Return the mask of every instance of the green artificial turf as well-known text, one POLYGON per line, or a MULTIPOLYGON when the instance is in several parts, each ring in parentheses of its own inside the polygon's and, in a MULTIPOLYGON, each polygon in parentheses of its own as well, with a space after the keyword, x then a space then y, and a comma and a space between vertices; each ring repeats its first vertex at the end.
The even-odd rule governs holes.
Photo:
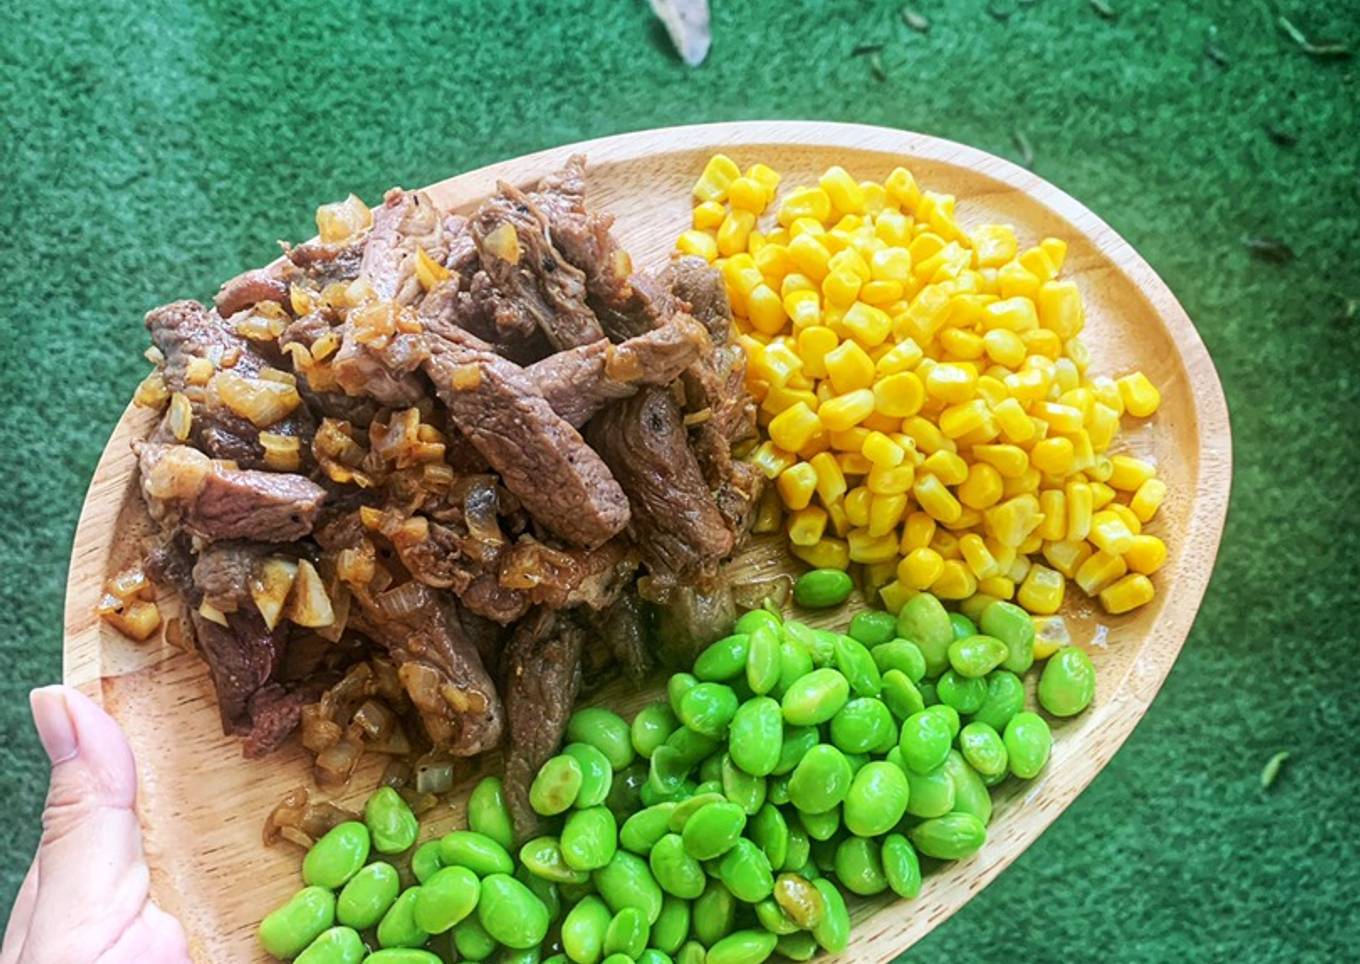
MULTIPOLYGON (((1266 2, 1167 3, 1109 0, 1118 17, 1107 21, 1085 0, 992 1, 913 2, 933 24, 925 36, 902 25, 898 3, 715 0, 713 53, 697 72, 680 65, 640 0, 481 3, 108 0, 96 3, 47 0, 8 5, 0 41, 0 572, 0 794, 9 816, 0 830, 0 906, 8 906, 36 841, 46 768, 26 715, 26 690, 59 677, 63 589, 73 526, 101 445, 143 371, 143 311, 175 296, 208 297, 220 280, 274 256, 274 238, 307 236, 312 205, 352 190, 372 199, 390 184, 414 185, 542 147, 620 131, 691 122, 751 118, 827 118, 922 130, 1016 158, 1016 130, 1032 144, 1035 170, 1091 207, 1143 253, 1185 305, 1211 351, 1231 404, 1235 458, 1233 500, 1216 574, 1187 646, 1146 720, 1088 791, 1000 878, 908 954, 910 961, 1334 961, 1353 954, 1360 875, 1352 804, 1360 793, 1360 702, 1357 698, 1357 363, 1360 227, 1357 61, 1311 59, 1283 37, 1266 2), (1252 258, 1242 236, 1275 235, 1298 254, 1284 266, 1252 258), (1258 786, 1260 767, 1279 748, 1293 754, 1268 792, 1258 786), (883 80, 851 48, 882 41, 883 80), (1271 142, 1266 125, 1293 133, 1292 148, 1271 142), (1210 35, 1226 66, 1205 55, 1210 35)), ((1314 36, 1360 44, 1360 11, 1353 0, 1324 6, 1281 0, 1282 8, 1314 36)))

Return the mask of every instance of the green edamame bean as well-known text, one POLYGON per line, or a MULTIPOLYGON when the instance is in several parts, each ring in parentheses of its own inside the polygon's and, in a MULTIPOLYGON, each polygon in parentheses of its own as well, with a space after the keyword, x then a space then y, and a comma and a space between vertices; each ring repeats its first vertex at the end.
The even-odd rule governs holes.
MULTIPOLYGON (((562 913, 562 898, 557 883, 538 877, 526 867, 521 866, 516 869, 514 876, 532 892, 548 909, 550 920, 556 920, 562 913)), ((567 882, 560 886, 576 888, 589 888, 589 883, 573 883, 567 882)))
POLYGON ((412 872, 418 882, 423 884, 429 877, 443 866, 439 852, 438 841, 428 841, 421 845, 413 852, 410 863, 412 872))
POLYGON ((832 838, 839 828, 841 817, 840 806, 818 814, 798 811, 799 820, 808 837, 813 841, 826 841, 832 838))
POLYGON ((744 673, 749 653, 749 635, 745 633, 736 633, 715 641, 703 650, 695 660, 693 671, 698 680, 709 682, 725 682, 735 679, 744 673))
POLYGON ((825 913, 825 902, 820 893, 810 880, 795 873, 781 873, 775 881, 773 896, 775 901, 789 919, 802 929, 810 930, 820 922, 825 913))
POLYGON ((284 904, 267 915, 258 926, 258 936, 261 946, 273 956, 286 959, 295 957, 335 923, 336 898, 328 889, 318 886, 307 886, 300 890, 284 904))
POLYGON ((774 878, 771 864, 759 847, 749 839, 742 838, 722 857, 719 867, 719 876, 730 893, 738 899, 753 904, 770 896, 773 890, 774 878))
POLYGON ((1031 779, 1042 770, 1050 754, 1052 742, 1051 733, 1047 724, 1042 718, 1033 712, 1023 711, 1016 714, 1006 726, 1003 736, 1003 741, 1008 754, 1011 773, 1023 779, 1031 779))
POLYGON ((707 860, 720 856, 733 846, 741 836, 746 824, 746 813, 741 807, 733 803, 724 801, 707 803, 699 809, 684 823, 682 834, 687 852, 697 860, 707 860))
POLYGON ((849 699, 850 685, 845 676, 835 669, 825 668, 815 670, 792 684, 785 693, 781 703, 783 716, 786 723, 796 726, 815 726, 828 721, 842 708, 849 699))
POLYGON ((695 732, 716 738, 723 737, 740 703, 732 688, 720 683, 703 682, 690 689, 682 699, 677 715, 684 725, 695 732))
POLYGON ((499 943, 514 949, 525 949, 539 945, 546 935, 550 922, 549 910, 524 884, 505 873, 493 873, 483 879, 481 885, 481 897, 477 905, 478 918, 486 932, 499 943))
POLYGON ((889 887, 882 864, 879 847, 875 841, 859 836, 849 836, 840 842, 836 850, 834 867, 837 878, 846 889, 861 896, 869 896, 881 893, 889 887))
POLYGON ((910 899, 918 896, 921 885, 921 872, 918 857, 909 840, 903 834, 889 834, 884 838, 880 854, 884 872, 889 886, 899 897, 910 899))
POLYGON ((809 653, 816 667, 821 668, 832 665, 835 660, 835 644, 838 634, 828 630, 808 626, 799 622, 785 623, 785 635, 801 643, 809 653))
POLYGON ((543 959, 542 964, 569 964, 569 958, 563 953, 559 953, 543 959))
POLYGON ((968 813, 978 818, 986 826, 990 821, 993 806, 990 794, 981 776, 968 764, 957 750, 952 750, 942 768, 949 777, 954 787, 955 795, 953 810, 957 812, 968 813))
POLYGON ((697 792, 692 796, 678 803, 671 816, 668 828, 670 832, 681 833, 689 819, 700 809, 711 803, 726 802, 726 797, 721 791, 719 783, 719 789, 697 792))
POLYGON ((959 735, 959 745, 964 758, 978 773, 984 776, 995 776, 1006 772, 1008 765, 1008 755, 1003 740, 994 728, 985 723, 975 721, 963 727, 959 735))
POLYGON ((631 960, 636 960, 647 947, 650 934, 650 925, 640 910, 634 907, 627 907, 615 914, 607 927, 604 944, 605 955, 622 954, 631 960))
MULTIPOLYGON (((812 844, 812 862, 817 869, 830 873, 834 873, 835 867, 835 854, 843 835, 838 833, 825 840, 814 840, 812 844)), ((800 872, 812 878, 805 869, 800 872)))
POLYGON ((768 696, 757 696, 740 705, 732 719, 729 730, 729 752, 734 763, 744 771, 754 776, 766 776, 774 771, 779 761, 783 732, 783 718, 780 704, 768 696))
POLYGON ((697 941, 687 941, 681 948, 676 957, 675 964, 705 964, 706 952, 704 946, 697 941))
POLYGON ((811 842, 805 829, 801 826, 790 826, 788 828, 788 842, 785 858, 779 869, 793 871, 807 864, 810 857, 810 850, 811 842))
POLYGON ((1057 717, 1069 717, 1079 714, 1089 706, 1093 698, 1096 685, 1096 675, 1094 667, 1088 655, 1078 647, 1068 646, 1059 649, 1048 659, 1040 678, 1037 689, 1038 702, 1046 710, 1057 717))
POLYGON ((853 588, 852 580, 848 574, 838 569, 815 569, 804 573, 796 580, 793 591, 794 600, 799 606, 816 609, 833 607, 843 603, 853 588))
POLYGON ((659 839, 651 851, 648 861, 653 876, 662 889, 673 896, 685 899, 693 899, 702 893, 706 885, 706 877, 701 863, 686 851, 682 836, 677 833, 669 833, 659 839))
POLYGON ((969 636, 977 634, 978 630, 974 622, 962 613, 950 613, 950 617, 951 625, 955 640, 966 638, 969 636))
POLYGON ((613 769, 617 771, 629 765, 635 757, 629 724, 614 712, 600 707, 587 707, 576 710, 569 719, 567 729, 567 741, 586 743, 599 749, 608 759, 613 769))
POLYGON ((453 928, 453 943, 461 960, 474 961, 484 961, 494 953, 497 947, 496 941, 483 927, 477 917, 473 915, 466 918, 453 928))
POLYGON ((664 746, 673 750, 678 754, 678 760, 686 766, 690 768, 712 754, 720 744, 719 740, 711 736, 700 733, 686 726, 681 726, 668 738, 664 746))
POLYGON ((916 683, 925 677, 926 671, 925 659, 916 643, 897 638, 871 648, 871 654, 881 674, 885 675, 891 670, 897 670, 904 674, 911 682, 916 683))
POLYGON ((669 744, 663 744, 653 752, 648 763, 648 778, 643 789, 649 791, 653 794, 668 797, 674 795, 685 781, 692 764, 684 758, 681 752, 669 744))
POLYGON ((782 868, 788 855, 789 837, 789 830, 786 819, 776 806, 768 803, 762 806, 749 823, 749 837, 761 849, 772 868, 782 868))
POLYGON ((805 647, 793 640, 785 638, 780 643, 780 676, 775 688, 769 693, 775 697, 780 699, 794 681, 811 672, 814 667, 812 657, 805 647))
POLYGON ((866 837, 884 834, 899 822, 907 809, 910 791, 908 778, 900 768, 888 762, 877 761, 868 763, 855 775, 843 806, 843 816, 845 824, 852 834, 866 837))
POLYGON ((762 931, 752 930, 742 930, 733 933, 714 943, 709 949, 706 960, 708 964, 760 964, 773 953, 777 942, 777 935, 762 931))
POLYGON ((780 679, 781 665, 780 653, 781 643, 781 635, 777 627, 762 626, 752 632, 749 637, 745 679, 751 691, 756 694, 768 693, 775 688, 780 679))
POLYGON ((649 769, 647 761, 639 760, 623 770, 616 772, 613 778, 611 788, 605 804, 615 815, 617 819, 624 820, 642 806, 640 799, 641 789, 648 779, 649 769))
POLYGON ((700 682, 698 678, 689 673, 680 672, 671 675, 667 683, 667 701, 673 712, 677 711, 680 702, 685 692, 700 682))
POLYGON ((529 802, 535 812, 545 816, 552 816, 566 811, 574 804, 583 782, 583 774, 579 762, 572 756, 561 754, 551 758, 544 763, 532 782, 529 792, 529 802))
POLYGON ((691 925, 694 936, 701 943, 710 947, 732 929, 735 913, 735 899, 720 880, 710 879, 703 893, 691 904, 691 925))
POLYGON ((766 608, 756 608, 743 613, 736 621, 732 631, 737 634, 749 634, 759 627, 767 626, 778 632, 782 627, 782 620, 778 613, 766 608))
POLYGON ((370 834, 372 849, 382 854, 393 854, 402 853, 413 845, 418 833, 418 821, 403 798, 392 787, 382 787, 369 797, 363 810, 363 820, 370 834))
POLYGON ((948 665, 948 647, 954 640, 953 627, 947 611, 936 597, 928 593, 920 593, 909 600, 898 614, 898 635, 916 644, 924 657, 927 676, 938 676, 948 665))
POLYGON ((952 779, 942 764, 927 774, 919 774, 909 768, 904 772, 910 787, 906 811, 913 816, 927 818, 940 816, 949 812, 954 808, 956 790, 952 779))
POLYGON ((980 709, 986 699, 988 688, 987 679, 980 677, 965 677, 951 668, 941 675, 937 681, 937 694, 941 702, 962 714, 975 712, 980 709))
POLYGON ((908 770, 921 774, 933 771, 944 761, 953 739, 947 717, 928 708, 907 718, 902 725, 899 744, 902 758, 908 770))
POLYGON ((333 890, 339 888, 364 866, 370 850, 370 836, 367 827, 359 821, 347 821, 337 825, 316 841, 304 858, 302 866, 303 879, 307 884, 325 887, 333 890))
POLYGON ((757 922, 767 931, 773 934, 782 935, 796 932, 801 928, 789 918, 773 898, 767 898, 754 905, 754 909, 757 922))
MULTIPOLYGON (((848 945, 850 932, 850 918, 843 898, 838 889, 827 879, 815 879, 813 884, 822 896, 825 904, 825 911, 821 922, 813 928, 812 933, 818 944, 829 953, 838 954, 844 951, 848 945)), ((923 598, 924 594, 913 598, 923 598)))
POLYGON ((647 854, 659 839, 668 832, 671 817, 678 805, 674 802, 666 802, 642 809, 627 818, 620 829, 619 838, 620 845, 628 850, 641 855, 647 854))
POLYGON ((585 809, 603 805, 608 798, 614 777, 611 761, 598 749, 588 743, 567 743, 562 752, 576 760, 582 771, 582 781, 574 802, 575 807, 585 809))
POLYGON ((692 780, 684 779, 673 790, 666 792, 659 790, 654 783, 650 780, 642 786, 639 794, 641 806, 648 807, 667 801, 677 802, 686 800, 696 792, 696 785, 692 780))
POLYGON ((492 873, 509 874, 513 872, 514 861, 506 850, 488 836, 471 831, 453 831, 441 838, 439 843, 441 860, 445 866, 464 866, 483 877, 492 873))
MULTIPOLYGON (((442 964, 442 959, 436 954, 426 950, 414 948, 386 948, 375 951, 362 959, 363 964, 442 964)), ((463 958, 467 960, 482 960, 479 958, 463 958)))
POLYGON ((934 705, 936 705, 940 702, 938 696, 935 682, 933 680, 923 679, 917 683, 917 688, 927 709, 934 705))
POLYGON ((754 776, 737 767, 728 754, 724 754, 722 762, 721 783, 725 798, 741 807, 746 814, 752 815, 759 811, 767 797, 767 782, 763 776, 754 776))
POLYGON ((548 881, 559 883, 585 883, 588 879, 588 875, 584 870, 575 868, 568 864, 564 857, 559 839, 551 836, 541 836, 527 841, 519 850, 520 861, 533 875, 548 881))
POLYGON ((542 951, 538 946, 525 949, 503 949, 495 956, 495 964, 540 964, 542 951))
POLYGON ((630 738, 637 754, 644 758, 649 758, 657 747, 661 746, 679 725, 679 721, 668 703, 659 701, 642 708, 634 718, 630 728, 630 738))
POLYGON ((802 931, 792 934, 779 936, 776 945, 776 952, 780 955, 793 961, 802 962, 810 960, 817 952, 818 946, 814 937, 809 932, 802 931))
POLYGON ((721 786, 721 772, 722 760, 726 754, 720 750, 709 755, 700 763, 697 776, 700 784, 715 783, 721 786))
POLYGON ((783 738, 781 742, 779 758, 771 775, 780 776, 791 773, 806 753, 820 742, 820 734, 815 726, 787 726, 783 726, 783 738))
POLYGON ((885 752, 897 742, 898 730, 889 709, 881 700, 868 697, 861 697, 850 700, 832 719, 830 725, 830 735, 832 743, 845 753, 885 752))
POLYGON ((438 934, 450 930, 474 910, 480 897, 481 885, 477 877, 470 869, 455 866, 440 869, 418 888, 413 910, 413 918, 416 925, 430 934, 438 934))
POLYGON ((635 960, 635 964, 673 964, 672 958, 666 953, 654 947, 650 947, 643 950, 635 960))
POLYGON ((881 689, 881 675, 875 662, 868 649, 862 644, 850 637, 842 635, 836 638, 835 649, 836 667, 846 679, 853 694, 863 697, 877 697, 881 689))
POLYGON ((667 894, 663 899, 662 909, 656 921, 651 928, 651 945, 669 955, 676 954, 684 943, 690 928, 690 902, 667 894))
POLYGON ((788 775, 772 776, 767 779, 767 802, 777 805, 782 805, 789 802, 788 791, 788 775))
POLYGON ((949 730, 951 740, 958 736, 961 726, 961 717, 957 710, 943 703, 939 703, 927 708, 927 712, 934 714, 945 720, 949 730))
POLYGON ((606 807, 596 806, 590 808, 573 811, 567 818, 560 837, 561 852, 566 865, 578 871, 591 871, 606 866, 617 848, 618 830, 615 818, 606 807))
POLYGON ((1022 676, 1033 665, 1035 633, 1033 618, 1023 608, 1008 602, 999 600, 988 605, 983 611, 979 619, 981 632, 1001 640, 1007 646, 1008 654, 1001 668, 1022 676))
POLYGON ((597 964, 602 955, 606 933, 613 916, 604 902, 598 897, 591 895, 583 898, 568 912, 561 925, 561 941, 565 955, 578 964, 597 964))
POLYGON ((872 648, 890 642, 896 635, 896 617, 889 613, 879 610, 865 610, 858 613, 852 618, 847 634, 868 648, 872 648))
POLYGON ((414 915, 415 906, 419 897, 420 887, 416 886, 407 889, 400 894, 377 925, 376 936, 380 946, 386 948, 417 948, 425 944, 430 935, 416 923, 414 915))
POLYGON ((295 964, 358 964, 365 959, 367 950, 358 932, 351 928, 343 926, 337 926, 324 931, 300 954, 295 958, 295 964))
POLYGON ((987 724, 999 733, 1004 733, 1005 727, 1015 715, 1024 708, 1025 692, 1023 683, 1017 674, 1004 670, 997 670, 987 676, 988 692, 982 706, 973 715, 973 721, 987 724))
POLYGON ((901 721, 912 715, 925 709, 925 702, 918 687, 903 671, 891 669, 883 674, 881 698, 895 719, 901 721))
POLYGON ((361 869, 342 889, 336 902, 336 917, 340 923, 356 930, 367 930, 379 922, 395 900, 400 890, 400 879, 397 870, 386 862, 375 862, 361 869))
POLYGON ((853 779, 853 771, 845 755, 835 747, 827 744, 818 744, 806 753, 790 777, 789 786, 790 802, 801 811, 808 813, 821 813, 831 810, 844 800, 853 779))
POLYGON ((507 850, 513 847, 515 838, 512 819, 505 798, 501 778, 490 776, 481 780, 470 794, 467 805, 467 816, 469 829, 487 836, 507 850))
POLYGON ((952 642, 947 649, 950 664, 955 672, 966 677, 983 677, 1003 663, 1009 654, 1004 643, 994 637, 979 634, 952 642))
POLYGON ((626 907, 636 907, 644 913, 650 923, 655 922, 661 910, 663 895, 646 862, 636 855, 620 849, 605 867, 593 872, 592 879, 600 895, 614 914, 626 907))
POLYGON ((961 859, 975 853, 986 842, 986 827, 975 815, 956 812, 925 820, 910 831, 909 838, 920 853, 943 860, 961 859))

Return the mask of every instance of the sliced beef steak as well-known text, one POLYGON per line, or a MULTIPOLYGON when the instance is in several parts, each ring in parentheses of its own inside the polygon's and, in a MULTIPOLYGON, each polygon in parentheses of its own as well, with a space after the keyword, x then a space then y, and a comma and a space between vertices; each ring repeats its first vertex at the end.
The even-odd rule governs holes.
POLYGON ((723 345, 730 339, 732 313, 724 282, 719 271, 698 256, 684 256, 674 260, 662 277, 677 300, 689 306, 689 313, 706 327, 716 345, 723 345))
POLYGON ((253 697, 272 679, 282 660, 286 631, 282 623, 271 632, 257 613, 246 611, 227 614, 227 625, 223 626, 200 615, 196 607, 190 615, 198 650, 209 668, 225 733, 240 736, 249 732, 251 723, 250 704, 253 697))
POLYGON ((289 292, 287 283, 273 275, 266 269, 255 269, 243 273, 223 284, 214 298, 215 308, 221 317, 227 318, 240 311, 266 301, 287 304, 289 292))
POLYGON ((269 547, 258 543, 238 541, 210 543, 199 554, 191 572, 194 585, 208 604, 226 614, 251 604, 250 583, 257 565, 269 553, 269 547))
POLYGON ((601 635, 614 658, 633 682, 641 682, 654 663, 647 637, 645 610, 641 599, 633 592, 625 592, 606 610, 593 619, 592 623, 601 635))
POLYGON ((424 290, 416 274, 416 260, 420 248, 435 262, 442 264, 448 253, 449 240, 445 228, 445 217, 423 191, 409 192, 395 188, 387 192, 383 205, 373 211, 373 224, 365 245, 359 274, 372 285, 379 299, 404 305, 413 304, 423 296, 424 290))

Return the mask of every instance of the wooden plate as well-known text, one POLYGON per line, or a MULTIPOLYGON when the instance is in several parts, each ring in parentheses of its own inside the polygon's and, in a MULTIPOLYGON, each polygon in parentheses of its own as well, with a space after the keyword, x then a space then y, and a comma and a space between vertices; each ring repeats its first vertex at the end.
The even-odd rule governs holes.
MULTIPOLYGON (((944 920, 1020 854, 1097 774, 1145 713, 1186 638, 1210 576, 1226 512, 1231 470, 1229 424, 1224 396, 1210 358, 1187 315, 1151 268, 1105 223, 1065 194, 1025 170, 984 152, 924 135, 857 125, 799 122, 750 122, 672 128, 617 136, 540 152, 445 180, 429 190, 439 204, 469 210, 493 191, 497 178, 526 183, 555 168, 572 152, 588 153, 590 204, 617 216, 616 232, 639 265, 663 264, 678 232, 689 226, 691 186, 710 153, 722 149, 743 166, 761 160, 781 171, 787 184, 809 183, 831 164, 843 165, 858 177, 880 179, 904 163, 928 189, 956 194, 963 226, 998 220, 1015 224, 1025 245, 1052 234, 1070 242, 1065 274, 1078 282, 1088 305, 1087 341, 1097 370, 1117 375, 1139 367, 1161 388, 1164 402, 1156 416, 1130 432, 1120 445, 1156 461, 1171 493, 1150 530, 1166 539, 1170 553, 1153 603, 1125 617, 1104 618, 1068 593, 1073 638, 1091 653, 1100 677, 1094 706, 1076 719, 1056 723, 1053 759, 1038 780, 1002 786, 987 844, 980 853, 930 876, 916 901, 860 901, 848 960, 889 960, 944 920)), ((309 783, 306 754, 293 744, 262 763, 242 760, 238 740, 223 738, 206 669, 198 659, 157 642, 133 644, 93 617, 103 580, 137 557, 149 526, 136 488, 130 442, 149 431, 154 416, 130 407, 116 426, 91 483, 76 535, 67 594, 64 661, 66 679, 100 701, 124 726, 136 752, 141 776, 140 804, 156 900, 185 923, 198 959, 216 961, 263 959, 252 935, 259 918, 298 887, 299 855, 290 848, 265 849, 259 841, 263 817, 288 789, 309 783)), ((777 544, 751 547, 737 571, 743 575, 795 569, 777 544)), ((615 687, 594 699, 628 712, 650 696, 615 687)), ((442 831, 462 816, 457 804, 426 824, 425 832, 442 831)), ((343 801, 353 805, 373 785, 374 773, 361 774, 343 801)), ((847 619, 841 611, 813 621, 847 619)))

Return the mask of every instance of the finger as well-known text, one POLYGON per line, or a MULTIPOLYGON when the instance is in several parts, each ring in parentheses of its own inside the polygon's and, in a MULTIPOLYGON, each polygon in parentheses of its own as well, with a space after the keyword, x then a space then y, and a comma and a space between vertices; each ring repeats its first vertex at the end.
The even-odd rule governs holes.
POLYGON ((38 877, 39 863, 35 856, 30 866, 15 900, 5 932, 3 943, 0 947, 0 964, 14 964, 18 959, 28 931, 38 887, 38 877))
POLYGON ((67 949, 77 955, 106 950, 134 922, 148 896, 148 874, 143 859, 140 830, 135 814, 136 774, 132 752, 116 723, 83 694, 66 687, 46 687, 30 694, 35 726, 52 763, 51 779, 43 819, 43 833, 38 852, 38 885, 25 946, 30 949, 67 949))
POLYGON ((190 964, 187 941, 183 930, 178 921, 163 911, 152 902, 148 902, 137 919, 100 958, 100 964, 190 964))

